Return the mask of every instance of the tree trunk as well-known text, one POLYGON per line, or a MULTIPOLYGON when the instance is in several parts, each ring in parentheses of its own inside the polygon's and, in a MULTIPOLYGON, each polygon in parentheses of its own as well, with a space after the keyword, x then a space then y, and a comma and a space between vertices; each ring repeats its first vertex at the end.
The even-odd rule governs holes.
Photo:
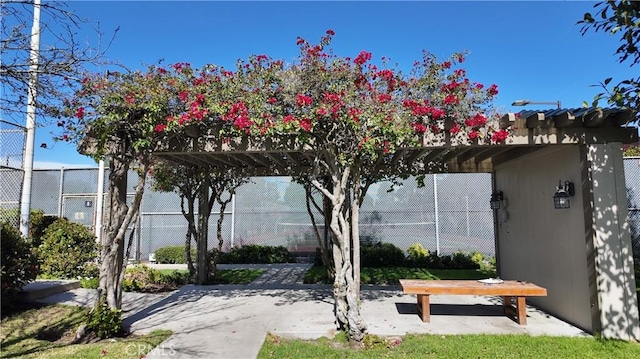
POLYGON ((222 227, 224 218, 224 214, 227 204, 231 201, 221 201, 217 195, 220 206, 219 216, 217 222, 217 227, 216 234, 218 241, 217 250, 212 261, 210 270, 213 278, 215 278, 216 273, 217 269, 217 266, 222 249, 224 241, 222 235, 222 227))
MULTIPOLYGON (((361 193, 362 189, 360 185, 360 179, 357 173, 355 173, 351 182, 353 195, 350 209, 351 215, 351 227, 352 233, 351 237, 354 273, 353 275, 354 279, 354 284, 356 289, 356 293, 359 299, 361 284, 361 274, 360 240, 359 227, 359 213, 361 202, 361 193)), ((360 164, 356 162, 356 166, 360 166, 360 164)))
POLYGON ((124 276, 124 256, 126 231, 137 215, 145 184, 147 165, 141 173, 136 186, 134 198, 131 205, 127 206, 127 182, 130 159, 126 157, 114 156, 110 158, 109 189, 109 209, 106 227, 106 234, 101 251, 101 259, 99 293, 96 306, 103 297, 109 308, 120 309, 122 305, 122 283, 124 276))
POLYGON ((209 177, 205 176, 202 183, 198 197, 199 206, 198 221, 197 257, 197 285, 205 285, 209 280, 209 258, 207 250, 208 248, 208 222, 211 210, 211 201, 209 197, 209 177))
POLYGON ((197 243, 198 232, 195 223, 195 195, 192 193, 183 193, 181 195, 181 211, 188 223, 187 232, 185 238, 185 256, 189 273, 189 277, 191 280, 195 279, 196 271, 191 254, 191 244, 192 238, 197 243), (185 198, 187 201, 187 209, 184 208, 184 204, 185 198))
POLYGON ((330 192, 316 180, 311 181, 322 193, 330 199, 332 205, 330 226, 333 236, 333 251, 335 270, 334 286, 335 312, 338 328, 345 331, 351 339, 361 343, 366 332, 366 325, 361 317, 358 292, 355 283, 350 249, 351 235, 350 210, 344 207, 347 199, 348 187, 350 180, 351 168, 347 167, 340 171, 336 169, 332 175, 333 192, 330 192))
POLYGON ((313 227, 313 231, 318 242, 318 245, 320 249, 322 262, 324 267, 327 272, 328 278, 333 279, 335 274, 334 269, 335 269, 329 253, 328 242, 321 237, 312 209, 311 204, 312 202, 316 210, 322 213, 324 222, 328 222, 325 219, 327 215, 325 208, 321 209, 316 203, 312 196, 311 188, 309 184, 305 184, 304 186, 306 197, 305 199, 307 212, 310 218, 313 227))

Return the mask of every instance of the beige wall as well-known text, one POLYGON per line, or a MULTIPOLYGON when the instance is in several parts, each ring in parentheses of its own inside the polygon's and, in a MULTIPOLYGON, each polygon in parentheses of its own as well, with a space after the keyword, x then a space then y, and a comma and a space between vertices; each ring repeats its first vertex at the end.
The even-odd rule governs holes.
POLYGON ((553 146, 495 167, 495 189, 503 191, 507 201, 506 208, 497 211, 498 256, 500 275, 503 279, 526 280, 547 288, 548 297, 530 298, 529 302, 588 331, 594 330, 591 310, 585 230, 585 218, 583 210, 583 198, 580 187, 581 179, 580 146, 553 146), (559 180, 569 180, 576 184, 576 196, 571 198, 571 209, 554 209, 553 196, 559 180))
POLYGON ((594 245, 593 258, 595 279, 592 294, 597 302, 598 310, 595 314, 595 321, 599 323, 602 337, 638 341, 640 337, 640 331, 632 254, 632 248, 629 230, 627 203, 621 143, 609 143, 611 144, 591 145, 584 148, 584 157, 590 186, 586 188, 590 191, 588 207, 592 216, 584 216, 587 226, 586 237, 591 239, 594 245))

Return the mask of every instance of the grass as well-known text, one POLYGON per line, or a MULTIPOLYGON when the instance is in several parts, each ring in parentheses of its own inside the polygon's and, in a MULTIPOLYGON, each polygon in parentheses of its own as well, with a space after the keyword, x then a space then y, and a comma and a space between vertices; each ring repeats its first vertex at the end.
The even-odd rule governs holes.
POLYGON ((15 313, 2 319, 2 331, 0 335, 0 358, 45 358, 49 359, 86 358, 140 358, 146 354, 171 335, 171 331, 155 331, 146 335, 111 339, 88 344, 70 344, 77 328, 83 321, 88 309, 80 307, 59 305, 49 305, 45 306, 34 306, 15 313))
MULTIPOLYGON (((264 273, 264 269, 231 269, 229 270, 218 270, 212 284, 247 284, 258 278, 264 273)), ((162 269, 156 269, 163 276, 184 276, 188 275, 188 270, 162 269)))
MULTIPOLYGON (((371 268, 366 267, 361 269, 361 280, 362 284, 375 284, 379 285, 392 284, 399 284, 399 279, 479 279, 493 277, 496 275, 494 271, 477 269, 436 269, 397 267, 371 268)), ((325 269, 319 266, 314 266, 307 271, 304 278, 304 283, 329 283, 325 269)))
POLYGON ((353 349, 342 339, 322 339, 310 341, 284 339, 269 334, 259 353, 258 358, 373 358, 515 358, 621 358, 640 358, 640 346, 636 343, 588 338, 511 335, 408 335, 402 338, 384 339, 372 336, 365 340, 366 349, 353 349))
POLYGON ((264 269, 231 269, 229 270, 218 270, 214 279, 213 284, 247 284, 251 282, 259 277, 264 273, 264 269))

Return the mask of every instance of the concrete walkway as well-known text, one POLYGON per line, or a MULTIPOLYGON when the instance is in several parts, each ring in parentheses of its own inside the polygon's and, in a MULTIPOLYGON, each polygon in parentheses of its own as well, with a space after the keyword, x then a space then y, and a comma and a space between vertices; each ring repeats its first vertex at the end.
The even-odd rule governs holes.
MULTIPOLYGON (((309 265, 290 264, 284 265, 242 266, 263 268, 267 271, 250 285, 185 286, 174 292, 162 294, 125 293, 123 304, 125 315, 124 325, 134 332, 144 333, 157 329, 170 329, 175 333, 147 356, 149 358, 256 358, 268 332, 283 336, 308 339, 335 335, 332 292, 330 285, 302 285, 302 277, 309 265)), ((364 286, 362 292, 362 315, 368 325, 368 331, 373 334, 387 336, 400 336, 408 333, 461 334, 483 333, 567 336, 589 336, 583 331, 529 306, 526 326, 521 326, 503 315, 500 298, 467 296, 433 296, 431 323, 423 323, 417 315, 416 296, 402 294, 398 286, 370 287, 364 286)), ((91 305, 96 291, 77 289, 48 297, 42 302, 84 305, 91 305)))

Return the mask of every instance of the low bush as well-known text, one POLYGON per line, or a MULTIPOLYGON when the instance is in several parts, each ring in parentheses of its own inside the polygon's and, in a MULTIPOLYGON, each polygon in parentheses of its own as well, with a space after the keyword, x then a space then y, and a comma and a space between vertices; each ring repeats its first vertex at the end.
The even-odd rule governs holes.
POLYGON ((365 244, 361 246, 361 267, 382 267, 403 266, 405 261, 405 257, 404 253, 401 249, 390 243, 375 242, 371 244, 365 244))
MULTIPOLYGON (((166 247, 158 248, 155 252, 155 259, 157 263, 164 264, 186 264, 186 257, 185 246, 168 246, 166 247)), ((197 260, 196 259, 196 249, 192 247, 191 250, 191 256, 193 261, 197 260)))
POLYGON ((122 310, 109 308, 105 301, 103 300, 88 314, 87 325, 87 329, 95 333, 101 339, 109 338, 118 335, 122 330, 122 310))
POLYGON ((478 262, 474 261, 472 254, 463 252, 456 252, 451 256, 452 262, 452 266, 447 268, 454 269, 480 269, 480 264, 481 258, 478 262))
MULTIPOLYGON (((222 252, 218 264, 264 264, 287 263, 295 263, 296 261, 292 253, 284 246, 273 246, 247 245, 237 248, 233 248, 230 252, 223 255, 222 252)), ((208 254, 212 260, 215 253, 215 250, 211 250, 208 254)))
POLYGON ((38 247, 42 242, 42 238, 44 235, 47 228, 56 221, 60 217, 51 215, 45 215, 43 210, 31 210, 30 219, 29 237, 31 238, 32 244, 34 247, 38 247))
POLYGON ((143 265, 138 265, 126 269, 123 284, 123 291, 146 291, 150 289, 156 282, 156 277, 157 271, 147 266, 143 265))
POLYGON ((52 278, 73 279, 86 276, 91 271, 97 257, 98 251, 98 246, 94 234, 86 227, 80 224, 71 222, 60 217, 45 230, 39 250, 41 261, 41 274, 46 277, 52 278))
POLYGON ((0 248, 1 303, 3 308, 11 303, 17 293, 24 285, 33 280, 35 280, 38 273, 38 257, 32 246, 21 237, 20 233, 17 229, 6 222, 2 222, 0 230, 1 243, 0 248))

